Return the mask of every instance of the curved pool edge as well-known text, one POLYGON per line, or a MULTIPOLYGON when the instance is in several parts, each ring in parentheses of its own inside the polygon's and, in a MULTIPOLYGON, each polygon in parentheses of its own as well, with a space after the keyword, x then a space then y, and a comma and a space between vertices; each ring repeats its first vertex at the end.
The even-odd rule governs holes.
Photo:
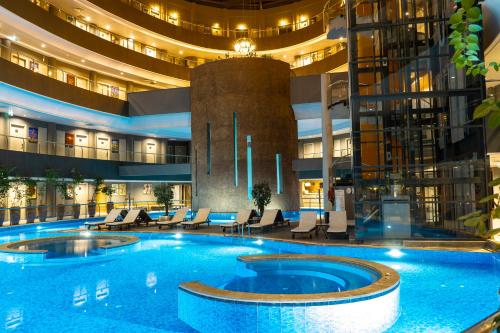
POLYGON ((380 274, 380 278, 368 286, 356 289, 339 292, 333 292, 309 294, 267 294, 232 291, 209 286, 197 281, 185 282, 179 285, 179 288, 186 292, 203 297, 224 301, 231 301, 243 303, 268 303, 272 304, 293 303, 327 303, 332 304, 337 303, 352 302, 377 297, 390 292, 399 286, 400 277, 398 273, 387 266, 376 263, 358 259, 346 257, 321 255, 295 254, 280 254, 278 255, 264 255, 246 256, 238 257, 238 261, 249 262, 279 260, 299 260, 333 262, 338 262, 355 265, 368 268, 380 274))
POLYGON ((257 332, 261 331, 278 332, 289 328, 286 313, 293 314, 295 331, 314 332, 324 331, 335 332, 355 331, 360 332, 381 332, 392 326, 399 316, 400 277, 396 271, 384 265, 363 260, 346 257, 317 255, 283 254, 285 255, 262 255, 237 257, 239 261, 248 263, 257 261, 282 260, 286 261, 295 260, 318 262, 340 262, 346 264, 359 265, 377 272, 381 276, 369 286, 346 291, 311 294, 266 294, 231 291, 208 286, 196 281, 181 283, 178 289, 178 314, 180 319, 193 328, 201 332, 257 332))

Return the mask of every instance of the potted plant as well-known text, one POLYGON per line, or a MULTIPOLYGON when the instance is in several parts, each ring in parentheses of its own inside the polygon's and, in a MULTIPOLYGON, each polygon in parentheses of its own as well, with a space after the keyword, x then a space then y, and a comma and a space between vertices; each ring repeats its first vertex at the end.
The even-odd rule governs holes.
POLYGON ((56 189, 56 190, 59 194, 63 202, 56 205, 56 216, 57 220, 61 220, 64 218, 65 212, 65 204, 66 200, 70 200, 71 198, 68 194, 68 184, 62 180, 58 180, 55 185, 56 189))
POLYGON ((107 205, 106 203, 107 213, 108 213, 114 208, 114 204, 112 200, 112 195, 113 195, 115 191, 113 187, 109 184, 102 187, 101 192, 105 194, 107 196, 108 200, 107 205))
POLYGON ((172 205, 172 201, 174 196, 173 190, 173 186, 170 184, 167 184, 163 183, 159 185, 154 187, 153 192, 158 204, 160 204, 164 205, 165 209, 165 216, 169 217, 168 216, 169 207, 172 205))
POLYGON ((7 199, 9 192, 10 187, 10 183, 9 176, 12 170, 6 168, 0 167, 0 226, 3 226, 3 224, 5 220, 5 213, 7 209, 6 207, 7 203, 7 199))
POLYGON ((9 210, 10 212, 10 225, 18 225, 20 220, 21 212, 21 204, 23 196, 23 184, 22 179, 18 178, 11 180, 11 188, 13 192, 13 199, 12 204, 9 210))
POLYGON ((42 199, 41 203, 38 207, 38 214, 40 222, 45 222, 48 214, 48 210, 47 199, 46 195, 48 186, 56 186, 58 177, 57 172, 53 169, 47 169, 44 171, 44 175, 45 181, 44 186, 39 188, 39 192, 42 199))
POLYGON ((84 179, 82 175, 75 169, 74 168, 71 172, 70 190, 72 197, 73 202, 72 205, 72 215, 74 219, 78 219, 80 215, 81 206, 80 204, 76 202, 76 191, 78 186, 82 183, 84 179))
POLYGON ((37 185, 36 181, 28 177, 21 180, 24 186, 24 191, 26 203, 26 209, 25 207, 26 215, 26 223, 34 223, 37 213, 37 207, 33 203, 34 200, 36 204, 36 192, 37 194, 36 185, 37 185))
POLYGON ((96 176, 93 182, 94 184, 94 189, 93 194, 91 199, 88 203, 88 213, 89 217, 94 217, 96 213, 96 196, 101 190, 101 188, 104 182, 103 183, 103 178, 96 176))
POLYGON ((258 183, 260 184, 255 184, 252 190, 252 195, 254 202, 255 206, 258 208, 260 216, 262 216, 264 211, 265 206, 267 206, 271 201, 271 190, 268 184, 266 183, 258 183))

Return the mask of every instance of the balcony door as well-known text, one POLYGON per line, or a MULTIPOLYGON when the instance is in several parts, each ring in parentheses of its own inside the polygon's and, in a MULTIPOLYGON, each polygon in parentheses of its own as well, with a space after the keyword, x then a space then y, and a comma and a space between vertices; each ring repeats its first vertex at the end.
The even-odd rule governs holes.
POLYGON ((110 158, 110 139, 107 137, 102 136, 98 136, 96 140, 96 155, 97 159, 105 160, 109 160, 110 158))
POLYGON ((9 140, 9 150, 24 151, 25 147, 24 144, 26 136, 26 126, 21 124, 15 124, 11 123, 10 125, 9 140))
POLYGON ((78 134, 76 136, 75 153, 75 157, 83 158, 87 158, 89 157, 88 144, 88 135, 78 134))

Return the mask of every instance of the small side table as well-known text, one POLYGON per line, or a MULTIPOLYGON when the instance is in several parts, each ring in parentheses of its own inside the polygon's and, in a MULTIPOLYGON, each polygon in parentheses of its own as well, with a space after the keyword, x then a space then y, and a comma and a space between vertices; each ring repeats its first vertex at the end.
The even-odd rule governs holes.
POLYGON ((320 231, 324 234, 325 238, 329 238, 327 236, 327 231, 329 227, 329 224, 327 223, 317 223, 316 226, 316 235, 317 233, 317 236, 320 231))

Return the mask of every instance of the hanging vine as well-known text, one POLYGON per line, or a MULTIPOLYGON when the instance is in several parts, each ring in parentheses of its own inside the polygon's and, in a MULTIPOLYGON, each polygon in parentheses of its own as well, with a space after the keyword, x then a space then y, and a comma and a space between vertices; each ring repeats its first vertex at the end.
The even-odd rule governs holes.
MULTIPOLYGON (((481 60, 480 54, 481 48, 479 35, 482 30, 482 10, 479 4, 480 0, 455 0, 455 13, 450 17, 449 24, 452 31, 449 36, 450 41, 449 43, 454 49, 454 53, 451 61, 455 64, 456 68, 465 70, 466 75, 470 75, 475 76, 479 75, 486 76, 489 70, 499 71, 499 62, 494 61, 487 64, 481 60)), ((499 193, 490 195, 479 200, 478 204, 489 204, 493 208, 487 213, 479 210, 458 218, 463 221, 465 226, 474 227, 478 235, 483 235, 490 236, 500 232, 500 229, 496 229, 486 232, 487 228, 487 222, 496 218, 500 218, 500 202, 499 193)), ((484 99, 480 105, 475 108, 472 119, 487 118, 487 125, 492 129, 500 127, 500 101, 493 96, 484 99)), ((487 184, 491 187, 500 185, 500 178, 496 178, 487 184)))

